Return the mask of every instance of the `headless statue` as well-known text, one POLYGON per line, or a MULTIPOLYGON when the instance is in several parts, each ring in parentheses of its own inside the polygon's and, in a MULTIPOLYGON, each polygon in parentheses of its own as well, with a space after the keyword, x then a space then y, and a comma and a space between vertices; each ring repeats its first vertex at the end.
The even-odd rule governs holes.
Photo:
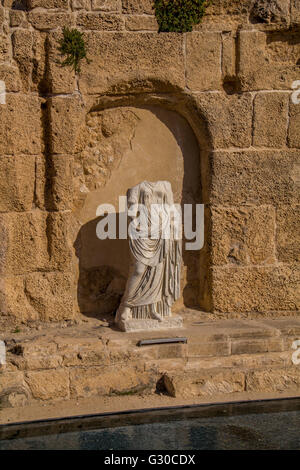
POLYGON ((173 206, 173 195, 171 185, 168 181, 149 182, 145 181, 127 191, 128 214, 131 219, 129 238, 131 261, 130 269, 125 291, 116 315, 115 321, 121 328, 125 321, 131 319, 154 319, 162 322, 165 317, 171 316, 171 308, 173 304, 180 296, 180 278, 182 254, 182 243, 181 236, 175 235, 175 223, 167 207, 173 206), (151 217, 153 205, 158 217, 151 217), (140 211, 141 207, 145 207, 145 211, 140 211), (167 232, 171 236, 164 236, 167 232))

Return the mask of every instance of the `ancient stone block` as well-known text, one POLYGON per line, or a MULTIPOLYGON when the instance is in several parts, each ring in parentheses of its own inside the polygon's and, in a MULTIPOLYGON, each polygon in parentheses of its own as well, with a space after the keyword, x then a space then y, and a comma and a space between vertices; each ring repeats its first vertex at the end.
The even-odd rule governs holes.
POLYGON ((283 206, 279 206, 276 210, 276 244, 277 254, 279 261, 291 263, 300 261, 300 251, 299 247, 300 233, 300 205, 292 206, 285 205, 283 206))
POLYGON ((65 57, 62 57, 58 50, 59 46, 59 41, 62 37, 62 33, 56 31, 54 32, 50 32, 48 37, 46 41, 45 47, 47 52, 48 58, 48 72, 46 77, 44 77, 48 91, 49 92, 59 94, 66 93, 73 93, 75 90, 75 73, 72 67, 62 67, 62 63, 65 57))
POLYGON ((153 14, 153 2, 150 0, 141 0, 137 2, 138 1, 132 0, 122 0, 122 5, 123 13, 130 14, 153 14))
POLYGON ((236 354, 251 354, 273 352, 280 352, 284 351, 284 343, 283 338, 270 338, 268 339, 253 339, 232 341, 231 348, 231 354, 235 355, 236 354))
POLYGON ((288 143, 289 147, 296 148, 300 148, 300 104, 295 104, 291 102, 290 101, 289 118, 288 140, 288 143))
POLYGON ((197 344, 192 342, 188 344, 188 357, 193 357, 214 356, 226 356, 230 355, 230 341, 219 341, 205 342, 200 340, 197 344))
POLYGON ((0 394, 1 394, 6 390, 19 387, 23 385, 24 385, 24 376, 22 372, 18 371, 16 372, 0 372, 0 394))
POLYGON ((255 98, 254 103, 254 133, 253 142, 254 146, 271 147, 280 148, 286 146, 288 113, 288 106, 289 96, 285 93, 275 93, 258 93, 255 98), (274 124, 276 121, 276 127, 274 124))
POLYGON ((55 370, 30 371, 25 374, 25 379, 31 391, 33 398, 40 400, 50 400, 69 399, 69 378, 67 369, 59 369, 55 370))
POLYGON ((48 250, 50 254, 50 259, 49 264, 53 270, 71 271, 72 250, 71 239, 71 231, 72 225, 71 214, 67 212, 53 212, 48 215, 47 221, 48 241, 48 250))
POLYGON ((75 288, 73 276, 72 274, 55 272, 51 273, 44 273, 33 273, 26 276, 25 283, 25 289, 26 295, 31 304, 38 314, 38 318, 42 321, 59 321, 73 319, 75 314, 74 310, 75 292, 75 288))
POLYGON ((298 25, 300 22, 300 0, 291 0, 291 24, 294 25, 298 25))
POLYGON ((112 11, 121 12, 121 0, 92 0, 92 10, 108 11, 112 11))
POLYGON ((184 397, 209 396, 219 394, 224 394, 244 391, 245 385, 245 378, 243 372, 226 369, 212 369, 210 370, 203 370, 190 372, 182 374, 173 374, 168 373, 164 375, 164 384, 169 395, 173 397, 184 397))
POLYGON ((252 99, 250 94, 246 94, 234 96, 229 96, 224 93, 209 93, 197 95, 195 98, 199 106, 201 113, 205 117, 212 140, 212 144, 214 148, 240 147, 245 148, 251 146, 252 134, 251 130, 252 122, 252 99))
POLYGON ((89 10, 90 8, 90 0, 72 0, 72 10, 89 10))
POLYGON ((26 321, 31 320, 38 320, 38 312, 33 308, 28 299, 25 292, 24 280, 22 276, 18 276, 12 277, 0 278, 0 306, 1 314, 8 319, 10 318, 18 322, 26 321))
POLYGON ((22 156, 0 156, 0 172, 2 176, 0 180, 0 212, 14 211, 31 210, 32 208, 34 198, 35 174, 35 156, 22 156))
POLYGON ((47 202, 56 210, 66 210, 71 209, 73 200, 73 183, 72 179, 73 175, 73 157, 68 155, 53 155, 51 158, 52 173, 53 172, 51 180, 51 195, 52 201, 47 202))
POLYGON ((219 90, 221 86, 222 73, 221 68, 221 55, 222 41, 221 34, 217 33, 203 32, 193 32, 186 35, 186 83, 188 88, 193 91, 219 90))
POLYGON ((266 312, 283 310, 288 311, 298 310, 300 305, 300 272, 296 265, 281 265, 283 266, 265 267, 217 267, 213 268, 212 281, 212 295, 214 304, 213 311, 228 312, 266 312))
POLYGON ((41 136, 40 109, 40 100, 35 96, 18 95, 12 94, 6 94, 6 106, 0 106, 0 154, 8 155, 25 154, 40 154, 41 146, 40 140, 41 136))
POLYGON ((6 92, 17 92, 21 90, 22 84, 20 78, 19 70, 17 67, 6 64, 1 64, 0 67, 0 80, 4 81, 5 82, 6 92))
POLYGON ((88 58, 92 61, 88 64, 84 64, 80 77, 79 87, 82 92, 89 93, 100 93, 111 90, 116 92, 135 91, 133 92, 152 90, 154 82, 163 92, 178 87, 184 88, 184 68, 182 35, 172 33, 161 35, 143 33, 139 34, 123 33, 94 33, 85 33, 86 45, 89 52, 88 58))
POLYGON ((28 23, 25 12, 24 11, 16 10, 11 10, 10 13, 10 26, 13 27, 17 27, 26 28, 28 27, 28 23))
MULTIPOLYGON (((76 141, 79 125, 83 116, 84 108, 79 96, 65 97, 55 97, 50 99, 49 101, 51 120, 51 152, 58 154, 70 154, 74 149, 76 141), (67 115, 69 119, 65 119, 67 115)), ((55 165, 57 166, 59 160, 55 158, 55 165)), ((56 171, 61 174, 60 170, 56 171)))
POLYGON ((252 264, 272 264, 276 262, 275 255, 275 209, 271 206, 229 208, 216 206, 211 208, 212 240, 212 260, 214 265, 220 265, 233 264, 237 265, 252 264))
POLYGON ((84 337, 59 337, 55 339, 58 346, 58 352, 63 361, 63 365, 68 367, 75 366, 102 366, 106 363, 109 363, 109 356, 103 343, 100 338, 84 337))
POLYGON ((58 27, 71 27, 73 20, 71 14, 62 12, 57 12, 53 13, 40 11, 33 11, 29 13, 28 18, 29 21, 33 27, 39 30, 48 30, 55 29, 58 27))
POLYGON ((224 78, 230 79, 235 77, 236 69, 236 40, 232 32, 227 33, 223 33, 222 38, 222 73, 224 78))
POLYGON ((10 57, 10 39, 7 35, 1 34, 0 35, 0 62, 4 62, 9 61, 10 57))
POLYGON ((47 248, 46 225, 46 213, 39 211, 33 211, 24 213, 3 213, 0 217, 1 243, 3 254, 0 263, 0 270, 2 275, 16 274, 20 274, 41 269, 46 269, 49 259, 47 248))
POLYGON ((67 0, 27 0, 27 8, 30 9, 38 8, 39 7, 49 9, 68 9, 68 5, 69 1, 67 0))
POLYGON ((295 204, 299 203, 299 157, 297 151, 275 151, 261 150, 263 151, 223 152, 215 152, 211 155, 212 181, 210 197, 211 203, 215 204, 230 205, 253 204, 271 204, 275 205, 284 204, 295 204))
POLYGON ((133 15, 131 15, 126 17, 125 24, 126 29, 130 31, 157 31, 158 29, 158 24, 156 19, 155 16, 133 15))
POLYGON ((300 45, 297 39, 297 33, 291 32, 270 32, 268 33, 256 31, 241 31, 239 34, 239 61, 238 68, 239 72, 238 77, 241 83, 242 90, 247 91, 251 90, 290 89, 293 82, 299 78, 299 68, 297 64, 300 52, 300 45))
POLYGON ((114 366, 112 367, 101 367, 77 368, 70 370, 70 385, 71 397, 74 398, 94 396, 101 396, 119 394, 137 394, 154 391, 155 385, 155 377, 151 373, 140 370, 134 367, 129 367, 123 368, 114 366))
POLYGON ((93 30, 106 31, 104 30, 113 31, 118 31, 124 29, 124 21, 120 16, 112 14, 106 13, 79 13, 77 17, 77 25, 89 30, 93 30))
POLYGON ((19 407, 23 406, 27 404, 30 393, 28 388, 24 380, 23 372, 0 372, 0 407, 19 407))
POLYGON ((14 58, 18 64, 20 75, 24 84, 25 89, 28 89, 31 74, 32 66, 31 58, 32 54, 32 35, 31 31, 23 30, 17 30, 12 34, 13 54, 14 58))
POLYGON ((289 4, 284 0, 255 0, 250 13, 250 18, 252 23, 264 23, 268 24, 273 23, 278 23, 289 24, 289 4))
POLYGON ((300 367, 291 367, 291 368, 257 371, 252 371, 247 373, 246 384, 246 390, 260 392, 258 391, 271 392, 295 391, 299 390, 300 380, 300 367))

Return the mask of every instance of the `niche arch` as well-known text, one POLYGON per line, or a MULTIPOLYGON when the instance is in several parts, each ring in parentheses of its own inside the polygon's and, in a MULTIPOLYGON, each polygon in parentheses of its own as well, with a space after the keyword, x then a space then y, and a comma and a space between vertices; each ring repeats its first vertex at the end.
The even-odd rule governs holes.
MULTIPOLYGON (((195 100, 187 94, 154 94, 98 97, 89 108, 76 151, 75 160, 75 201, 74 214, 81 226, 77 235, 74 245, 78 261, 77 282, 77 300, 80 311, 85 315, 106 318, 116 310, 125 286, 129 261, 128 240, 98 240, 96 236, 96 227, 99 220, 96 216, 96 210, 99 204, 108 203, 117 206, 118 196, 126 194, 126 189, 146 179, 151 180, 165 179, 171 182, 176 203, 208 203, 210 137, 204 116, 198 108, 195 100), (95 151, 101 153, 106 162, 98 171, 93 182, 93 168, 93 159, 90 154, 95 151), (111 152, 111 162, 107 161, 107 155, 111 152), (97 145, 97 131, 101 136, 97 145), (89 143, 87 135, 92 139, 89 143), (83 175, 82 179, 77 177, 83 175)), ((182 297, 175 306, 175 311, 185 307, 209 310, 209 245, 207 237, 205 247, 199 252, 184 252, 183 256, 184 266, 182 274, 182 297)), ((206 213, 206 235, 209 227, 209 214, 206 213)))

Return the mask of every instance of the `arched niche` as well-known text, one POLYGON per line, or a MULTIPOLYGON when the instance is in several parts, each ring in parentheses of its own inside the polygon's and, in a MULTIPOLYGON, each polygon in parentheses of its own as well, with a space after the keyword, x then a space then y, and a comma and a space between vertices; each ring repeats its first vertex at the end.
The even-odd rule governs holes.
MULTIPOLYGON (((93 106, 87 116, 86 121, 79 133, 74 164, 74 214, 80 227, 74 244, 78 261, 78 285, 77 294, 79 309, 83 314, 100 318, 114 313, 118 305, 125 285, 129 263, 128 240, 98 240, 96 233, 96 227, 100 219, 96 215, 97 207, 101 204, 113 204, 119 213, 119 197, 126 194, 127 189, 145 180, 153 181, 166 180, 172 184, 175 202, 180 204, 204 202, 201 172, 201 149, 199 145, 199 138, 184 115, 176 110, 171 99, 168 106, 162 106, 160 100, 153 99, 145 103, 122 98, 111 101, 110 106, 104 101, 93 106)), ((178 310, 184 307, 195 307, 199 304, 200 288, 200 251, 188 252, 184 250, 182 277, 182 296, 173 309, 178 310)), ((203 130, 198 127, 198 131, 203 134, 203 130)))

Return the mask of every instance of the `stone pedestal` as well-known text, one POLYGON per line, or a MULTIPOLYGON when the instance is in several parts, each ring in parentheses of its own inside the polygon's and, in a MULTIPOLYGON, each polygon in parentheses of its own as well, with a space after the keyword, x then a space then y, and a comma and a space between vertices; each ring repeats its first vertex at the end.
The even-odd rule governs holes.
POLYGON ((121 331, 130 332, 149 331, 154 330, 175 329, 182 328, 183 325, 182 318, 178 316, 174 317, 167 317, 161 322, 155 319, 130 319, 118 324, 121 331))

